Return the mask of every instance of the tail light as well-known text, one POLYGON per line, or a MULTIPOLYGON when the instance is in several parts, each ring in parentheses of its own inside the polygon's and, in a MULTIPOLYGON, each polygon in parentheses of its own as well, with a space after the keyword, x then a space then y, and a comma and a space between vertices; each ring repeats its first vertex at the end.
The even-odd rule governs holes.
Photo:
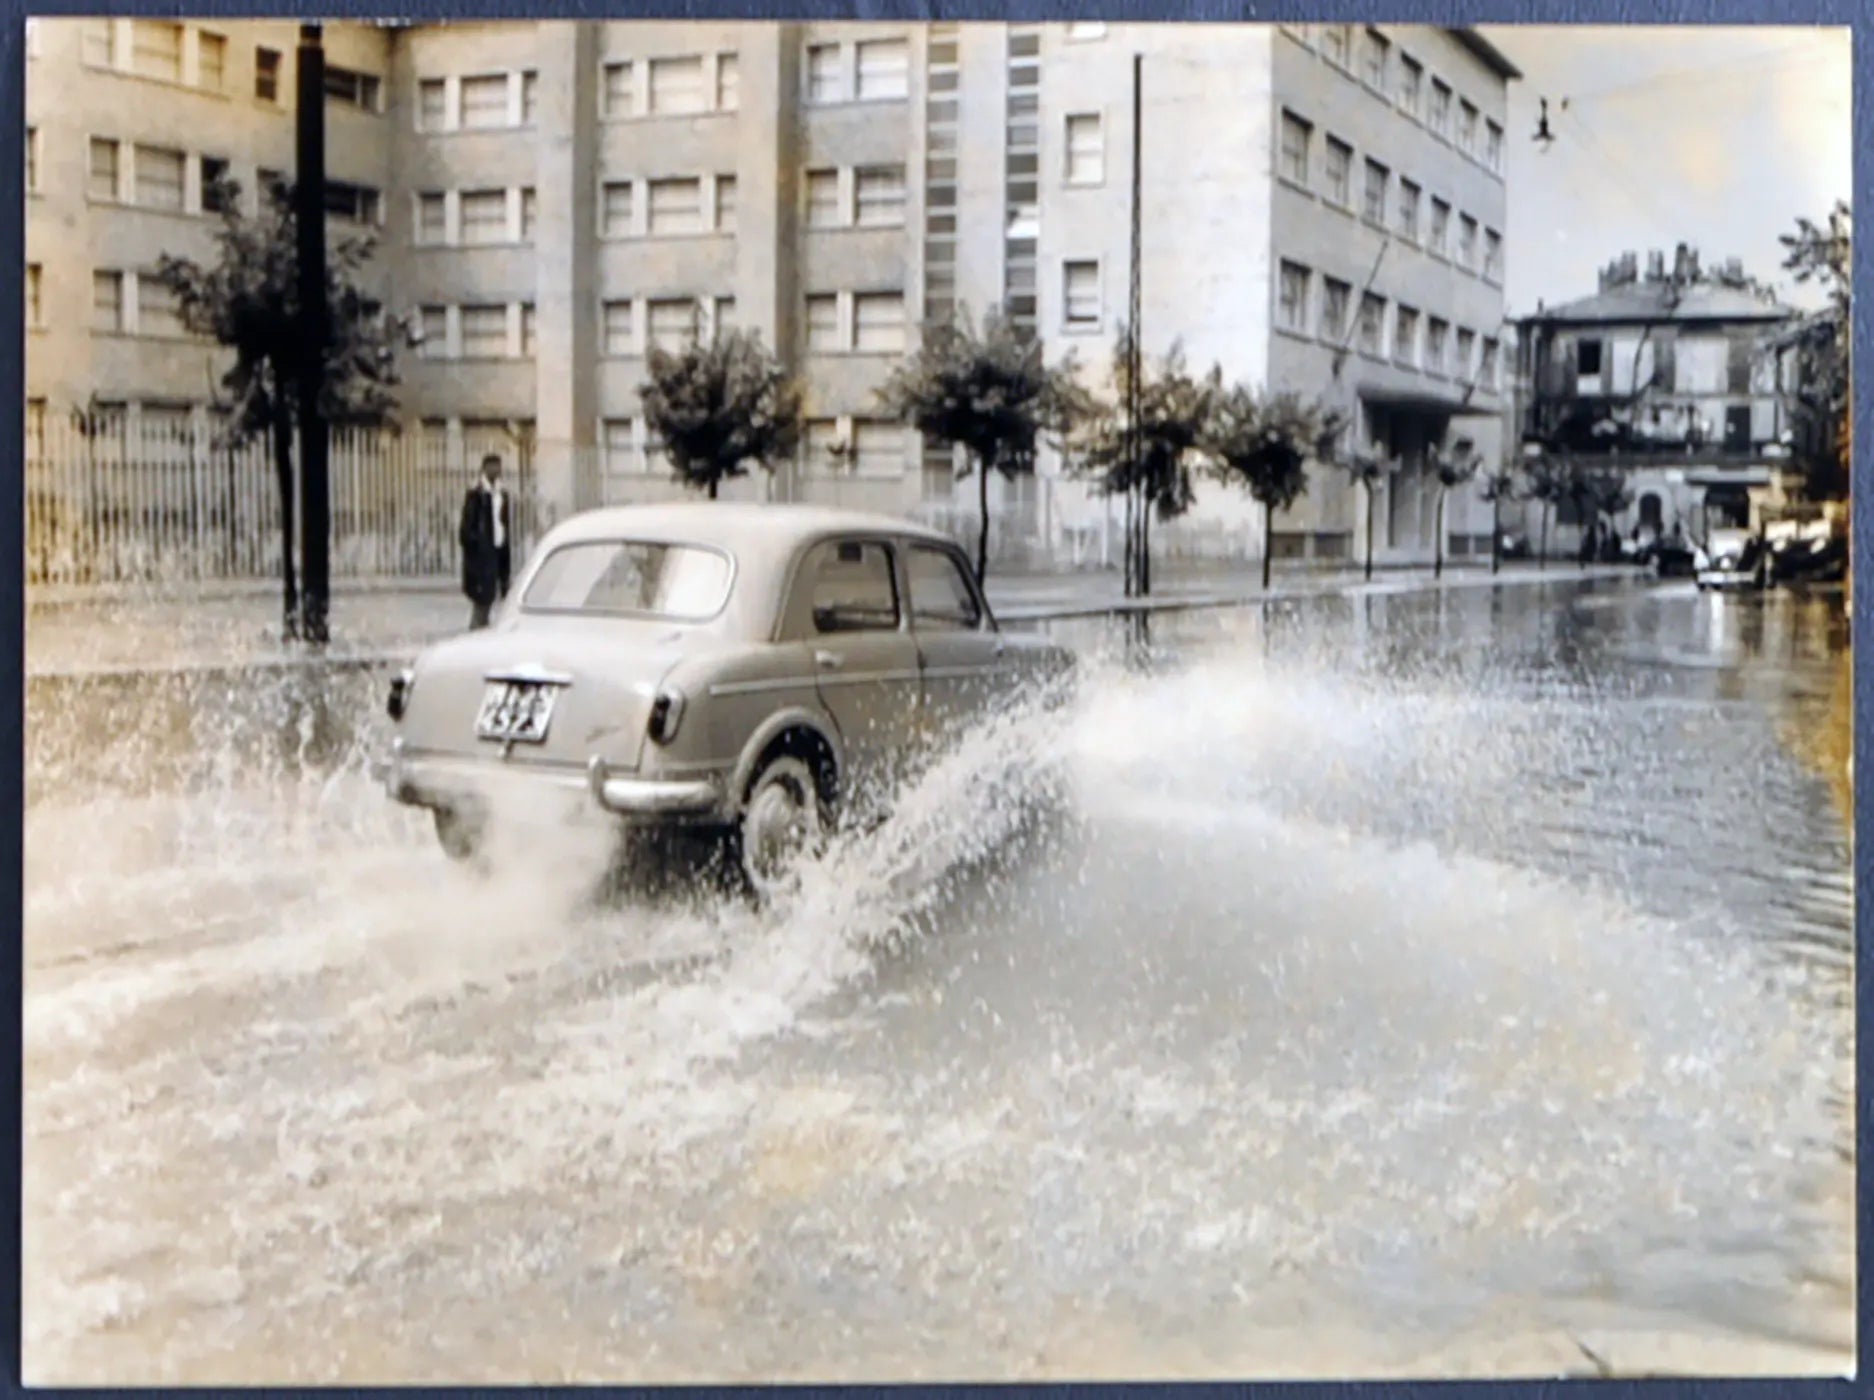
POLYGON ((667 688, 660 691, 655 699, 651 710, 648 728, 649 738, 661 745, 666 745, 674 739, 678 731, 684 707, 684 698, 681 692, 672 688, 667 688))
POLYGON ((400 721, 407 710, 414 681, 414 673, 406 668, 392 679, 387 704, 387 711, 392 721, 400 721))

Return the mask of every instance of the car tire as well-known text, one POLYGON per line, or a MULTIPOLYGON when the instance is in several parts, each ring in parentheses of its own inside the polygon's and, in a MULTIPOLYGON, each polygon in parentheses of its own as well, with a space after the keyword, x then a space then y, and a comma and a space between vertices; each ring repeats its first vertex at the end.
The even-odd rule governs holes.
POLYGON ((438 808, 433 810, 434 825, 439 844, 444 852, 450 859, 459 863, 473 862, 480 853, 479 831, 467 820, 450 809, 438 808))
POLYGON ((749 892, 760 902, 766 903, 791 894, 798 888, 802 864, 822 854, 833 818, 813 768, 801 757, 782 753, 767 762, 750 784, 732 839, 734 864, 749 892))

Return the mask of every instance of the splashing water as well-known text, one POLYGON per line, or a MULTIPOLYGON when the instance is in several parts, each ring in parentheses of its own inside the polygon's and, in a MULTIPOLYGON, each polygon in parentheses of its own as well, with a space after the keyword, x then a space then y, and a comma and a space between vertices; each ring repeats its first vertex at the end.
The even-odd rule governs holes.
MULTIPOLYGON (((369 779, 375 724, 255 750, 274 700, 191 725, 163 784, 107 795, 49 784, 28 817, 26 1340, 32 1380, 485 1381, 1460 1373, 1631 1365, 1828 1370, 1852 1342, 1850 1167, 1841 1088, 1853 1008, 1839 997, 1845 913, 1808 914, 1836 940, 1833 962, 1766 958, 1747 898, 1688 894, 1754 838, 1692 850, 1669 822, 1632 822, 1599 766, 1640 727, 1664 744, 1710 729, 1760 800, 1801 796, 1748 715, 1653 692, 1619 671, 1586 686, 1350 666, 1338 639, 1279 655, 1200 629, 1164 670, 1094 657, 1071 712, 1015 711, 973 733, 905 789, 883 827, 838 838, 785 907, 763 912, 700 887, 684 897, 593 898, 610 846, 593 834, 503 827, 493 870, 448 864, 422 818, 388 804, 369 779)), ((333 710, 370 713, 364 678, 333 710)))

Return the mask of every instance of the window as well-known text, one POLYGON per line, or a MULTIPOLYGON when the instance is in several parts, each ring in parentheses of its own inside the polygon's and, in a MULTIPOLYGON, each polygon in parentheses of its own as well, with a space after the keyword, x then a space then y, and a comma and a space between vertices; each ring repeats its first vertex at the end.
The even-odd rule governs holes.
POLYGON ((806 174, 806 221, 809 227, 836 227, 843 223, 840 209, 838 171, 833 169, 810 170, 806 174))
POLYGON ((178 338, 185 335, 175 294, 152 274, 143 274, 137 280, 138 334, 145 337, 178 338))
POLYGON ((537 193, 535 187, 523 187, 520 193, 521 241, 526 244, 535 243, 537 234, 538 208, 537 193))
POLYGON ((1350 67, 1350 36, 1351 26, 1346 24, 1327 24, 1322 27, 1321 50, 1331 63, 1344 69, 1350 67))
POLYGON ((324 72, 324 88, 327 98, 369 113, 380 111, 379 93, 381 80, 375 76, 328 64, 324 72))
POLYGON ((806 297, 806 344, 810 351, 830 352, 839 350, 838 315, 838 300, 834 294, 817 294, 806 297))
POLYGON ((1468 154, 1477 154, 1477 130, 1479 114, 1478 109, 1466 99, 1460 103, 1458 131, 1458 143, 1461 149, 1468 154))
POLYGON ((698 340, 700 311, 693 298, 652 299, 647 305, 647 334, 648 348, 674 353, 692 346, 698 340))
POLYGON ((905 315, 904 298, 901 292, 858 294, 853 299, 855 349, 862 352, 898 352, 905 347, 905 315))
POLYGON ((135 150, 134 174, 135 178, 134 202, 143 207, 166 210, 180 210, 184 207, 185 157, 182 151, 138 145, 135 150))
POLYGON ((413 241, 419 245, 440 245, 446 241, 446 196, 440 192, 424 192, 416 195, 416 209, 413 241))
POLYGON ((537 71, 529 70, 521 73, 521 124, 526 127, 533 127, 537 122, 538 84, 537 71))
POLYGON ((1102 183, 1104 175, 1104 158, 1102 124, 1100 114, 1069 114, 1065 119, 1066 140, 1065 145, 1066 154, 1065 179, 1067 184, 1090 185, 1102 183))
POLYGON ((1576 346, 1576 372, 1579 377, 1598 379, 1602 374, 1602 341, 1598 339, 1581 339, 1576 346))
POLYGON ((651 115, 676 115, 700 113, 706 110, 703 58, 698 56, 655 58, 648 61, 647 88, 648 110, 651 115))
POLYGON ((1375 30, 1370 28, 1365 31, 1363 55, 1363 78, 1374 90, 1384 93, 1386 89, 1391 43, 1375 30))
POLYGON ((903 477, 905 462, 905 427, 897 422, 860 420, 853 424, 853 462, 855 475, 865 478, 886 479, 903 477))
POLYGON ((633 183, 629 181, 608 182, 602 187, 601 208, 601 235, 605 237, 628 237, 634 232, 633 183))
POLYGON ((1363 215, 1366 220, 1377 225, 1383 225, 1386 217, 1386 198, 1390 175, 1389 168, 1369 158, 1365 166, 1365 182, 1363 194, 1363 215))
POLYGON ((1411 241, 1417 242, 1419 229, 1421 194, 1421 188, 1413 182, 1402 178, 1400 182, 1399 202, 1397 212, 1397 226, 1402 236, 1411 241))
POLYGON ((653 180, 649 182, 647 207, 648 231, 651 236, 666 236, 704 232, 701 179, 696 177, 653 180))
POLYGON ((1393 358, 1403 365, 1414 365, 1417 359, 1419 328, 1419 314, 1416 309, 1401 304, 1396 307, 1393 358))
POLYGON ((230 167, 229 160, 203 155, 200 159, 200 174, 201 206, 205 213, 226 213, 232 207, 231 188, 228 183, 230 167))
POLYGON ((448 358, 448 340, 447 309, 439 305, 427 305, 420 308, 419 325, 421 336, 418 351, 421 358, 439 360, 448 358))
POLYGON ((1322 337, 1331 341, 1338 342, 1344 338, 1348 329, 1348 312, 1352 288, 1348 283, 1330 278, 1324 279, 1320 330, 1322 337))
POLYGON ((1460 328, 1457 332, 1455 344, 1456 354, 1455 374, 1461 378, 1467 378, 1471 375, 1476 336, 1471 329, 1460 328))
POLYGON ((602 422, 601 433, 606 472, 612 474, 637 473, 640 469, 635 437, 635 421, 630 419, 607 419, 602 422))
POLYGON ((1278 310, 1278 323, 1284 329, 1297 332, 1306 332, 1311 271, 1307 267, 1283 260, 1280 267, 1278 310))
POLYGON ((1443 374, 1447 368, 1448 323, 1436 317, 1428 319, 1425 349, 1425 368, 1434 373, 1443 374))
POLYGON ((633 64, 628 61, 619 61, 606 64, 603 71, 603 84, 601 100, 601 114, 608 119, 626 118, 635 115, 633 84, 633 64))
POLYGON ((92 330, 110 333, 121 333, 125 330, 124 309, 124 275, 120 270, 94 271, 93 278, 94 293, 92 323, 92 330))
POLYGON ((1399 106, 1409 114, 1416 117, 1420 111, 1422 99, 1424 72, 1422 64, 1411 56, 1401 53, 1400 58, 1397 99, 1399 106))
POLYGON ((1460 228, 1458 262, 1467 269, 1475 268, 1477 255, 1477 239, 1479 226, 1477 220, 1467 215, 1460 216, 1460 228))
POLYGON ((380 196, 378 191, 369 187, 331 180, 325 187, 325 209, 329 216, 349 222, 374 227, 379 221, 380 196))
POLYGON ((198 86, 211 91, 221 91, 225 88, 227 41, 223 35, 200 31, 198 35, 198 86))
POLYGON ((721 112, 736 112, 739 107, 739 59, 735 53, 718 54, 717 67, 716 109, 721 112))
POLYGON ((843 99, 840 46, 836 44, 811 45, 807 51, 806 77, 807 101, 811 104, 837 103, 843 99))
MULTIPOLYGON (((527 588, 524 603, 526 609, 580 613, 620 614, 680 621, 702 621, 719 613, 727 599, 733 569, 728 555, 706 547, 620 540, 574 543, 555 549, 539 567, 527 588)), ((622 420, 609 420, 606 431, 608 454, 613 441, 611 425, 622 420)))
POLYGON ((899 99, 907 97, 909 65, 907 45, 904 40, 861 41, 856 46, 857 99, 861 101, 899 99))
POLYGON ((1285 110, 1282 115, 1281 134, 1281 174, 1294 182, 1305 185, 1309 178, 1309 155, 1313 128, 1309 123, 1285 110))
POLYGON ((131 70, 138 75, 180 83, 182 74, 183 26, 177 23, 151 20, 134 20, 132 24, 131 70))
POLYGON ((603 353, 607 356, 627 356, 638 353, 635 332, 634 305, 631 300, 604 301, 602 308, 603 353))
POLYGON ((737 182, 735 176, 717 176, 715 182, 716 204, 716 230, 722 233, 735 233, 737 224, 737 182))
POLYGON ((523 303, 521 307, 521 355, 531 357, 537 353, 537 316, 535 303, 523 303))
POLYGON ((113 201, 118 200, 120 184, 120 144, 114 140, 93 138, 90 143, 88 194, 92 200, 113 201))
POLYGON ((507 193, 504 189, 465 191, 460 195, 460 242, 466 245, 504 243, 508 241, 507 193))
POLYGON ((858 225, 862 227, 901 227, 905 220, 905 182, 903 166, 859 168, 855 173, 856 213, 858 225))
POLYGON ((502 304, 487 305, 466 305, 461 308, 461 334, 462 356, 467 359, 484 359, 505 358, 508 353, 508 323, 507 307, 502 304))
POLYGON ((899 626, 899 606, 890 553, 884 545, 869 542, 833 541, 817 546, 807 575, 813 580, 811 598, 813 622, 818 633, 894 630, 899 626))
POLYGON ((108 19, 85 20, 81 34, 82 61, 89 66, 109 68, 114 66, 114 23, 108 19))
POLYGON ((1502 237, 1494 230, 1486 229, 1484 235, 1484 261, 1483 276, 1490 281, 1500 281, 1503 275, 1502 260, 1502 237))
POLYGON ((26 271, 26 317, 28 326, 36 328, 43 325, 42 290, 42 265, 37 263, 28 263, 26 271))
POLYGON ((1433 252, 1441 256, 1447 253, 1451 207, 1446 201, 1434 198, 1432 202, 1431 222, 1427 240, 1427 247, 1433 252))
POLYGON ((1329 135, 1326 145, 1325 173, 1328 197, 1332 202, 1344 206, 1351 206, 1351 165, 1353 152, 1351 146, 1329 135))
POLYGON ((466 129, 488 129, 508 126, 508 79, 505 73, 462 78, 460 85, 460 126, 466 129))
POLYGON ((1431 107, 1429 117, 1430 127, 1440 136, 1448 134, 1452 89, 1443 81, 1434 79, 1432 83, 1431 107))
POLYGON ((1102 303, 1098 262, 1094 260, 1076 260, 1063 262, 1063 293, 1064 325, 1070 329, 1098 329, 1102 318, 1102 303))
POLYGON ((1487 388, 1493 389, 1497 387, 1499 370, 1499 344, 1496 339, 1487 337, 1482 340, 1481 356, 1478 377, 1479 383, 1487 388))
POLYGON ((259 100, 276 104, 280 103, 281 51, 257 46, 255 61, 255 97, 259 100))
POLYGON ((1486 137, 1485 160, 1487 166, 1493 171, 1501 172, 1502 168, 1503 152, 1503 128, 1496 122, 1490 119, 1486 124, 1486 137))
POLYGON ((719 297, 715 299, 713 328, 716 338, 720 340, 736 329, 738 323, 735 298, 731 297, 719 297))
POLYGON ((36 193, 39 189, 38 167, 39 147, 39 133, 36 127, 29 125, 26 129, 24 148, 25 180, 26 188, 29 193, 36 193))
POLYGON ((913 627, 925 630, 976 630, 981 624, 982 612, 967 574, 950 553, 927 546, 913 545, 907 554, 907 571, 913 627))
POLYGON ((1379 356, 1383 351, 1386 302, 1383 298, 1369 292, 1362 295, 1358 328, 1359 349, 1368 355, 1379 356))
POLYGON ((261 167, 256 169, 256 182, 258 191, 263 195, 271 197, 277 194, 282 199, 290 197, 291 188, 281 172, 261 167))
POLYGON ((447 85, 444 79, 426 79, 420 81, 418 87, 418 113, 419 129, 426 131, 441 131, 447 128, 447 85))

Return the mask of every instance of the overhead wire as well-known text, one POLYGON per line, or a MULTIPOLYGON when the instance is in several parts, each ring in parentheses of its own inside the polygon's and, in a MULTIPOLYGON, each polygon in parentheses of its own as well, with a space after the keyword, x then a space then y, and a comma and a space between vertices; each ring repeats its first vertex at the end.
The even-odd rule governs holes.
POLYGON ((1821 35, 1808 40, 1744 58, 1713 64, 1670 70, 1606 87, 1562 94, 1571 104, 1593 101, 1628 94, 1642 94, 1666 86, 1688 83, 1701 85, 1726 76, 1751 81, 1788 69, 1796 69, 1826 60, 1847 58, 1836 40, 1827 50, 1816 46, 1821 35), (1773 60, 1792 55, 1802 55, 1787 64, 1779 65, 1773 60))

